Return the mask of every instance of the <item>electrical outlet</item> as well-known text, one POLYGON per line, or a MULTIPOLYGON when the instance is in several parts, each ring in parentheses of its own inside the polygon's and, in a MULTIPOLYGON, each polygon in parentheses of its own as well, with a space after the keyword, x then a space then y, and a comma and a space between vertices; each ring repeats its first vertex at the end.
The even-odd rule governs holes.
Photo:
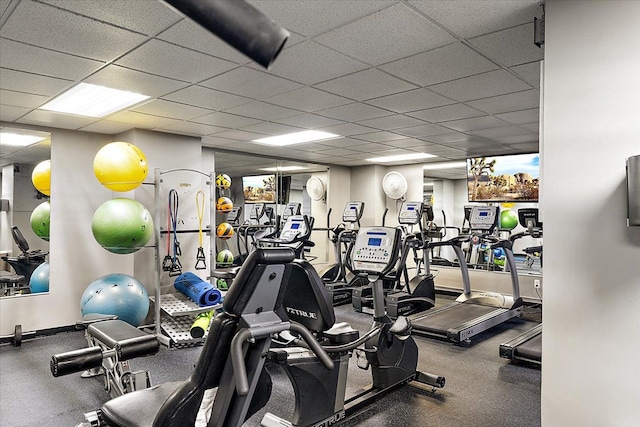
POLYGON ((534 282, 534 288, 536 289, 540 289, 541 284, 539 279, 535 279, 534 282))

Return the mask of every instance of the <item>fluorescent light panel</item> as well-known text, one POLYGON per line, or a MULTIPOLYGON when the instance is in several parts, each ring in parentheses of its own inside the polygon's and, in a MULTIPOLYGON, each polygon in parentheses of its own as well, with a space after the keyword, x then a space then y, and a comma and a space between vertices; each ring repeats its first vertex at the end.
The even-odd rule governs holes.
POLYGON ((459 168, 466 167, 466 161, 462 161, 460 162, 446 162, 427 164, 423 166, 423 169, 428 170, 448 169, 453 168, 459 168))
POLYGON ((139 103, 149 98, 149 96, 131 92, 85 83, 81 83, 44 105, 40 109, 63 113, 92 117, 103 117, 131 106, 139 103))
POLYGON ((308 130, 309 131, 304 131, 275 136, 252 140, 252 142, 276 146, 283 146, 302 143, 324 140, 342 138, 342 136, 340 135, 320 131, 308 130))
POLYGON ((392 156, 378 157, 366 159, 366 161, 377 163, 378 162, 383 163, 387 162, 406 161, 423 159, 427 158, 438 157, 432 154, 424 153, 413 153, 409 154, 396 155, 392 156))
POLYGON ((46 139, 45 137, 34 135, 21 134, 2 132, 0 135, 0 145, 11 146, 28 146, 46 139))
POLYGON ((308 169, 306 167, 298 166, 280 166, 282 167, 277 167, 259 168, 258 170, 264 171, 275 172, 286 172, 293 171, 304 170, 308 169))

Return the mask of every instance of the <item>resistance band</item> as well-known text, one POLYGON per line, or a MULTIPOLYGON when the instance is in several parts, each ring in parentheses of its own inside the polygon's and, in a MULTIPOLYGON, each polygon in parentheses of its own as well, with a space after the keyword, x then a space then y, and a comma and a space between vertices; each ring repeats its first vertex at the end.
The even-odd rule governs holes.
POLYGON ((173 189, 169 191, 169 211, 171 223, 171 231, 173 235, 173 251, 171 261, 170 276, 176 276, 182 274, 182 267, 178 257, 181 256, 181 251, 179 242, 177 238, 177 228, 178 214, 179 200, 177 191, 173 189))
POLYGON ((206 260, 203 248, 203 229, 202 225, 203 221, 205 206, 205 196, 203 191, 199 190, 196 194, 196 205, 198 217, 199 225, 199 246, 197 250, 195 268, 197 270, 201 270, 206 268, 206 260))
POLYGON ((162 266, 162 270, 167 272, 171 271, 172 262, 171 251, 170 237, 169 233, 171 229, 171 206, 169 203, 167 206, 167 226, 166 231, 167 229, 166 242, 166 254, 163 260, 162 266))

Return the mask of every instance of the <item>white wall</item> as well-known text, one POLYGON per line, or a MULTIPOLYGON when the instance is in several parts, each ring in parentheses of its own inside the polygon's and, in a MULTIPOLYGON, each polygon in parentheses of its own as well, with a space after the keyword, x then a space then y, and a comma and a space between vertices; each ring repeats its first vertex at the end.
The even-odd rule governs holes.
POLYGON ((546 8, 546 29, 544 79, 544 140, 543 163, 545 184, 543 196, 545 213, 544 324, 542 383, 542 426, 636 426, 640 417, 640 395, 638 365, 640 346, 640 313, 637 303, 640 298, 640 227, 626 227, 625 158, 640 153, 640 1, 564 1, 548 0, 546 8))
POLYGON ((350 196, 352 201, 361 201, 365 204, 361 221, 361 226, 368 226, 381 225, 383 213, 386 206, 386 196, 382 189, 382 179, 387 171, 384 166, 360 166, 351 168, 350 196))

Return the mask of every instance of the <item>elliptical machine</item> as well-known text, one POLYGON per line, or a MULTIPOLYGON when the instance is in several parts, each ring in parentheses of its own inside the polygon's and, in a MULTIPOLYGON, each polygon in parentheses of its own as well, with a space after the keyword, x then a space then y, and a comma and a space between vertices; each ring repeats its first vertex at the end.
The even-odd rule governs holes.
MULTIPOLYGON (((387 227, 367 227, 360 229, 353 247, 353 270, 359 277, 366 278, 373 290, 374 302, 374 325, 362 337, 346 323, 333 324, 334 316, 330 301, 315 271, 307 264, 298 264, 292 273, 288 290, 283 301, 283 306, 290 320, 303 325, 328 342, 321 345, 333 361, 333 369, 328 369, 315 352, 305 347, 271 348, 268 359, 280 364, 292 383, 296 395, 293 419, 288 421, 270 413, 264 416, 261 425, 268 427, 297 426, 319 426, 330 425, 342 420, 387 392, 413 381, 435 388, 442 388, 445 384, 445 377, 417 371, 418 349, 411 335, 411 324, 406 317, 401 316, 394 323, 385 312, 382 278, 394 267, 399 257, 401 234, 399 229, 387 227), (371 368, 373 383, 345 399, 348 366, 353 350, 357 353, 358 367, 365 369, 371 368)), ((291 342, 299 345, 303 342, 295 340, 291 342)))

